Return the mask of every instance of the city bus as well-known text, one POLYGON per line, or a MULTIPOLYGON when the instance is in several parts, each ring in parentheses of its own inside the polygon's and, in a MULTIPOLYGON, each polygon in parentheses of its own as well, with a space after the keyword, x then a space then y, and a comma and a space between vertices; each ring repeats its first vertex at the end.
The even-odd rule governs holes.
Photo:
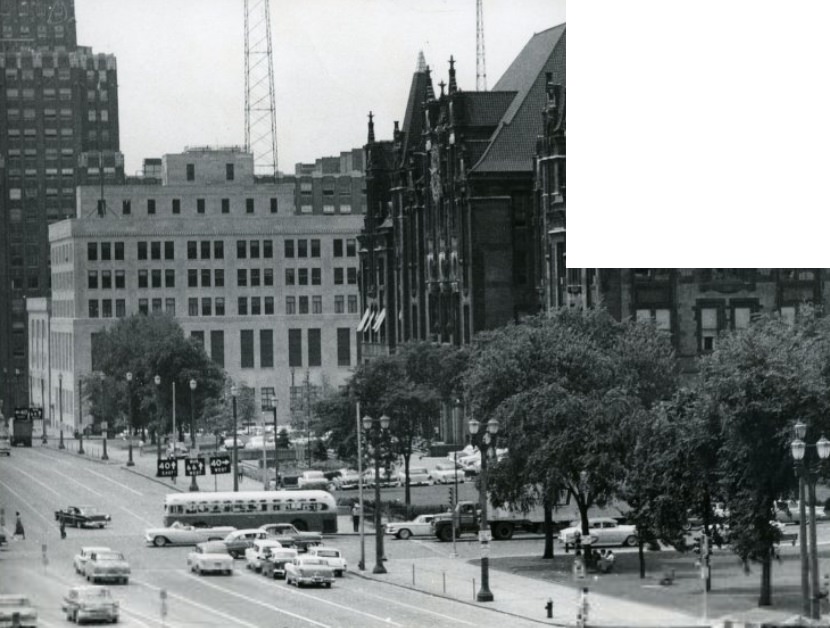
POLYGON ((329 492, 318 490, 303 491, 196 492, 168 494, 165 498, 164 526, 169 526, 175 521, 200 527, 207 526, 232 526, 238 528, 254 528, 271 523, 291 523, 300 531, 315 531, 323 533, 337 533, 337 503, 329 492))

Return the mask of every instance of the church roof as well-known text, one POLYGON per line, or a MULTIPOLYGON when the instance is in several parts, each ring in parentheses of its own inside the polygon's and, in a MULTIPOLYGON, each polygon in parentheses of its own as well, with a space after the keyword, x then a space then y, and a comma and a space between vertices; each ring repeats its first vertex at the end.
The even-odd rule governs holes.
POLYGON ((499 122, 516 96, 516 91, 493 91, 491 92, 468 92, 461 94, 464 99, 465 118, 464 125, 476 127, 495 127, 499 122))
POLYGON ((420 53, 418 67, 412 78, 403 124, 401 130, 404 134, 403 147, 403 156, 408 155, 409 149, 420 141, 424 123, 423 113, 421 105, 426 99, 426 87, 429 79, 423 59, 423 53, 420 53))
POLYGON ((472 173, 497 172, 531 172, 537 137, 543 132, 542 111, 546 101, 546 72, 551 72, 555 84, 565 85, 565 23, 534 35, 493 88, 493 92, 515 92, 515 96, 502 117, 486 151, 472 169, 472 173))

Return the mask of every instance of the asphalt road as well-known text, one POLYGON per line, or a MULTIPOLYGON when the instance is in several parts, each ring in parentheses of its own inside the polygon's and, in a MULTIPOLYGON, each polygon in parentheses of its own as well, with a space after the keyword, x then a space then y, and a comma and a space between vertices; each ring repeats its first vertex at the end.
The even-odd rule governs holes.
MULTIPOLYGON (((493 626, 505 623, 504 616, 488 610, 364 579, 352 573, 337 581, 332 589, 295 589, 248 571, 239 559, 233 576, 194 576, 186 568, 187 547, 153 548, 144 545, 143 529, 161 524, 163 498, 168 488, 114 465, 107 466, 37 446, 31 449, 16 448, 10 458, 0 459, 0 505, 4 508, 6 529, 13 527, 15 509, 20 511, 26 530, 26 541, 12 541, 0 553, 0 593, 27 592, 39 611, 42 626, 57 626, 67 623, 59 607, 68 586, 84 583, 72 567, 72 558, 83 545, 106 545, 124 553, 133 568, 130 584, 110 586, 121 605, 124 626, 365 626, 493 626), (112 515, 111 526, 102 530, 67 529, 67 539, 61 541, 54 510, 67 505, 91 504, 112 515), (162 617, 161 591, 167 594, 167 616, 162 617)), ((429 539, 406 542, 387 540, 388 555, 416 558, 450 550, 448 546, 429 539)), ((353 536, 328 538, 326 543, 343 549, 353 569, 359 554, 358 538, 353 536)), ((511 616, 510 626, 531 625, 511 616)), ((373 549, 371 539, 367 539, 367 551, 373 549)), ((519 543, 539 544, 539 540, 519 543)))

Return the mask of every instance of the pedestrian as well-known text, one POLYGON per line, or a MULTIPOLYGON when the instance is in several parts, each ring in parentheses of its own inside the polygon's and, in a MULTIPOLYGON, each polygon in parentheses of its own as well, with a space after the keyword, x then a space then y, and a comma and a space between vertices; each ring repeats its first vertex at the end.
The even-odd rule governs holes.
POLYGON ((19 511, 16 511, 16 517, 14 537, 17 538, 19 537, 20 539, 25 540, 25 532, 20 515, 19 511))
POLYGON ((59 526, 61 538, 62 540, 66 538, 65 524, 65 520, 62 516, 60 519, 60 524, 59 526))
POLYGON ((355 533, 359 532, 359 526, 361 510, 360 503, 356 501, 353 505, 352 509, 352 513, 353 527, 355 533))

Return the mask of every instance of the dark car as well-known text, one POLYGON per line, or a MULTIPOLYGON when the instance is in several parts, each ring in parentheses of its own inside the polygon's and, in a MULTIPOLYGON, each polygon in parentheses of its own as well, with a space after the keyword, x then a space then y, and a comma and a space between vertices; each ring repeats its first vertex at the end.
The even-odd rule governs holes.
POLYGON ((111 519, 110 515, 99 512, 96 508, 89 506, 68 506, 67 508, 59 510, 55 512, 55 520, 62 521, 65 525, 83 528, 84 527, 96 527, 101 528, 105 527, 110 523, 111 519))
POLYGON ((312 532, 301 532, 293 525, 289 523, 274 523, 261 525, 259 529, 265 531, 269 537, 278 540, 283 547, 293 547, 299 552, 306 552, 310 546, 314 546, 322 544, 323 540, 321 534, 312 532))
POLYGON ((226 536, 223 542, 229 554, 234 558, 240 558, 244 556, 245 550, 252 546, 254 541, 268 539, 268 535, 264 530, 258 529, 244 529, 231 532, 226 536))

